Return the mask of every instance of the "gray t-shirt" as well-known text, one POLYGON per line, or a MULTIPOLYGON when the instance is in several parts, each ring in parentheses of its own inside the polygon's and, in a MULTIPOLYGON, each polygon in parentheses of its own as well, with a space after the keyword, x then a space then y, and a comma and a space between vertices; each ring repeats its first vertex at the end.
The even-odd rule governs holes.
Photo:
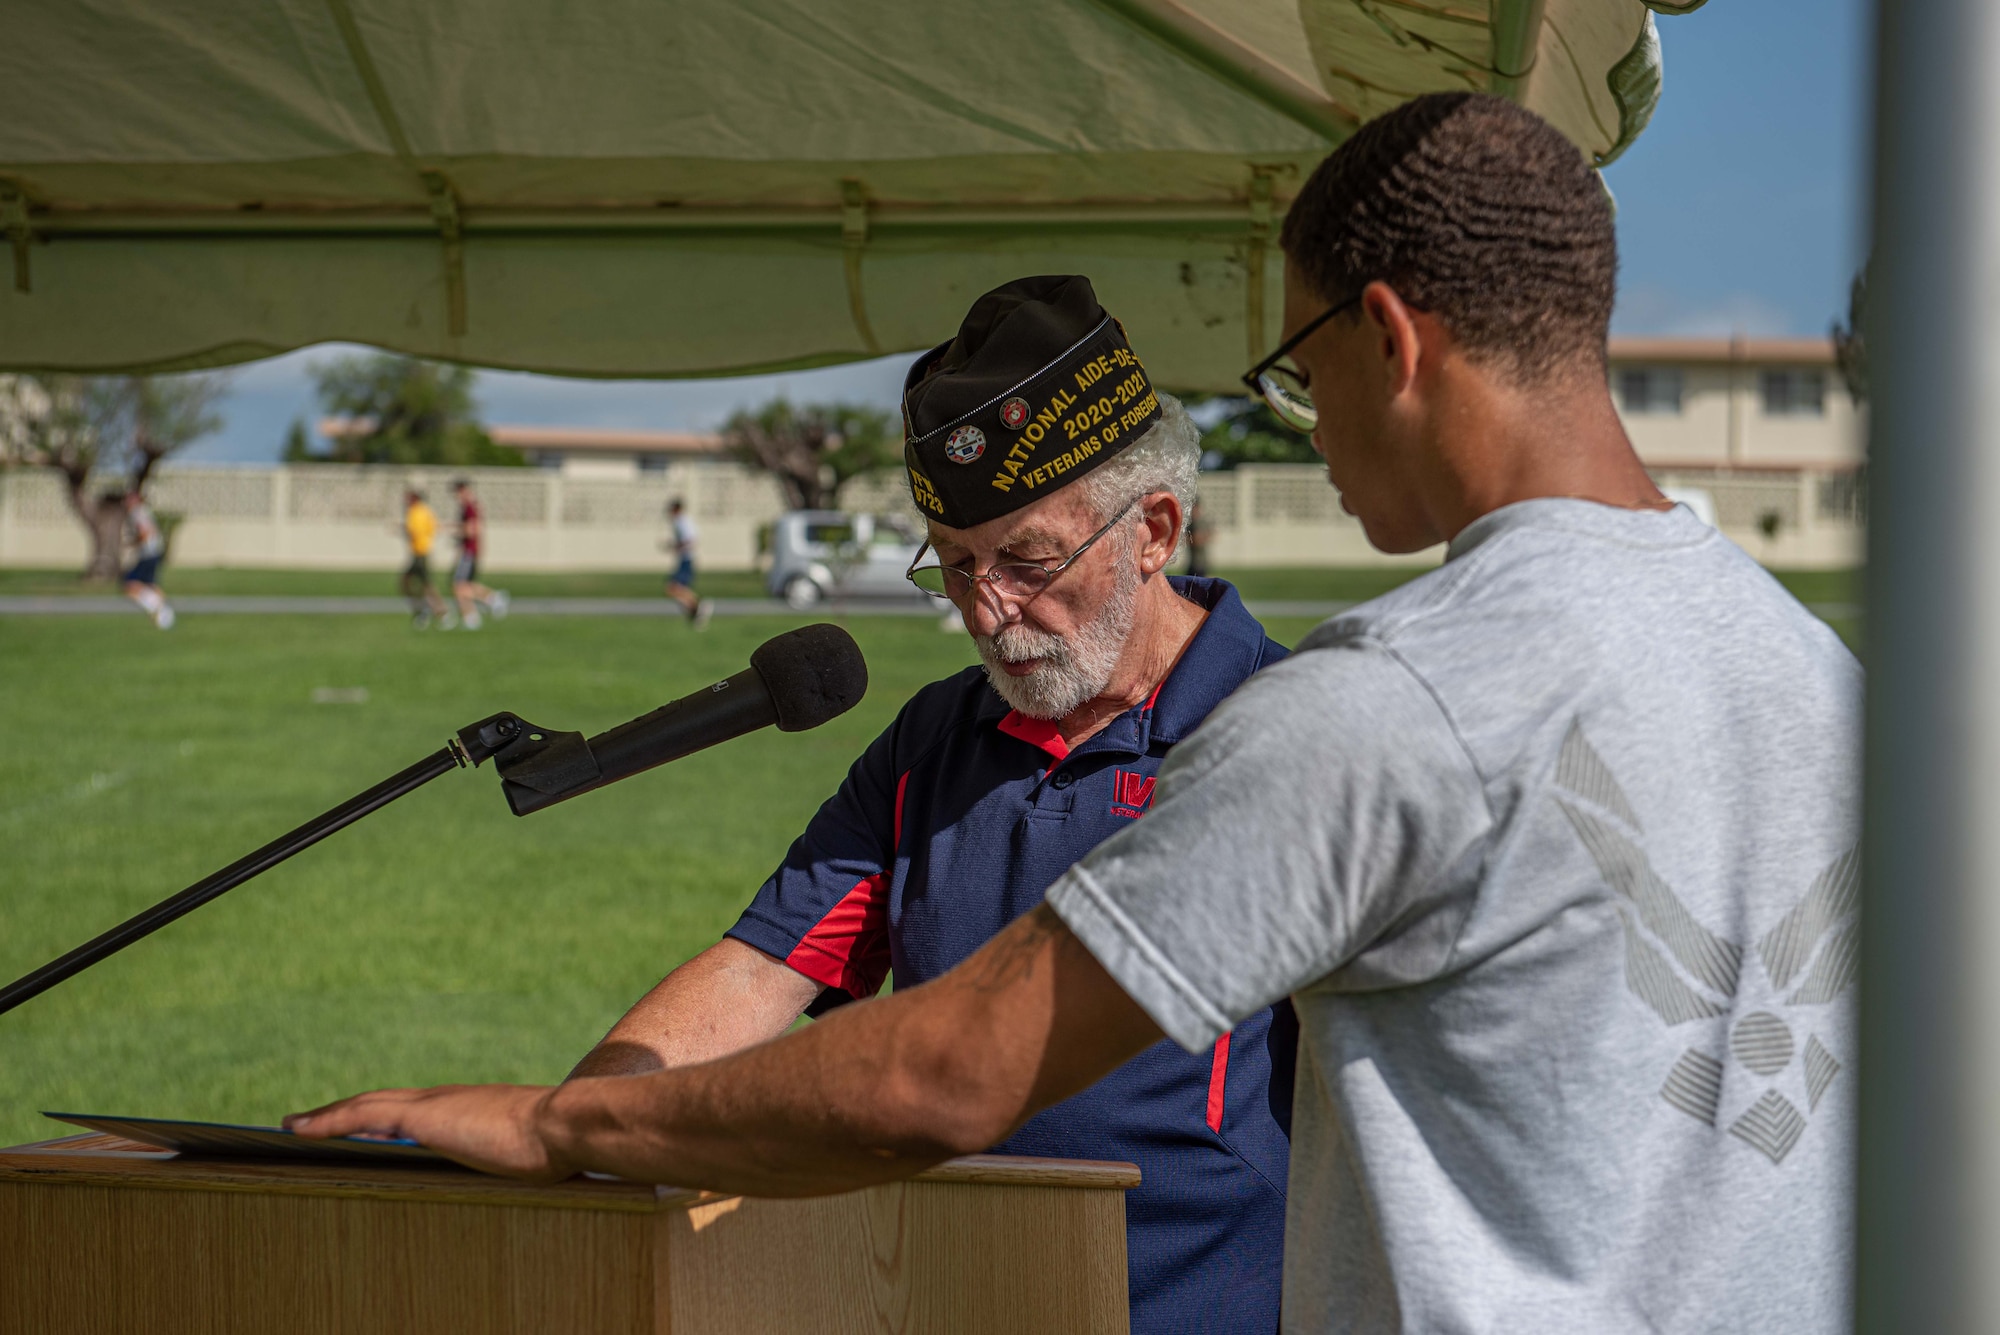
POLYGON ((1047 892, 1050 905, 1167 1033, 1192 1051, 1287 993, 1302 1019, 1283 1298, 1288 1331, 1569 1332, 1846 1331, 1849 1301, 1861 669, 1839 640, 1742 552, 1683 508, 1651 513, 1548 498, 1505 507, 1464 530, 1442 568, 1316 629, 1287 661, 1250 679, 1161 770, 1151 816, 1101 846, 1047 892))

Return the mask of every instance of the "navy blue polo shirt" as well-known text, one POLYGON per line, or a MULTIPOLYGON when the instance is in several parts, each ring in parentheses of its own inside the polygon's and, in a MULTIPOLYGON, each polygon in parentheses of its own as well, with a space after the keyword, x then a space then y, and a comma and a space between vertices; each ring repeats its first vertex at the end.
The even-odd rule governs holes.
MULTIPOLYGON (((1047 886, 1092 848, 1146 812, 1163 758, 1252 673, 1284 656, 1225 581, 1175 578, 1174 588, 1211 612, 1164 683, 1147 699, 1070 752, 1053 725, 1012 712, 976 666, 922 689, 863 754, 729 933, 830 988, 814 1009, 877 993, 890 969, 907 986, 941 976, 1042 900, 1047 886)), ((1188 1331, 1272 1332, 1278 1322, 1296 1023, 1288 1002, 1256 1014, 1198 1056, 1163 1040, 1089 1089, 1037 1115, 993 1152, 1134 1162, 1143 1184, 1126 1196, 1132 1329, 1140 1335, 1188 1331)))

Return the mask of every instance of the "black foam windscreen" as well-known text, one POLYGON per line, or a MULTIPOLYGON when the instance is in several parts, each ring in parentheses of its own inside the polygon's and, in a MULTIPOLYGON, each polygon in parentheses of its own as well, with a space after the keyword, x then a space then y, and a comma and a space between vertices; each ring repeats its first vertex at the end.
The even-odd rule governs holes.
POLYGON ((763 643, 751 656, 751 665, 766 686, 777 713, 777 728, 788 732, 812 729, 847 711, 864 697, 867 686, 867 667, 859 647, 847 631, 832 624, 820 623, 788 632, 763 643))

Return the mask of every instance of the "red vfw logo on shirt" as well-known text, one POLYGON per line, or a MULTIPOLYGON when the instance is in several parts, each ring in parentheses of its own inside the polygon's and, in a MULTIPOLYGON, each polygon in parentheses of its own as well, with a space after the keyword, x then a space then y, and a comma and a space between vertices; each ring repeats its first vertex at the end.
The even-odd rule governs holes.
POLYGON ((1157 777, 1132 771, 1113 770, 1113 798, 1111 809, 1113 814, 1133 818, 1141 816, 1149 806, 1157 777))

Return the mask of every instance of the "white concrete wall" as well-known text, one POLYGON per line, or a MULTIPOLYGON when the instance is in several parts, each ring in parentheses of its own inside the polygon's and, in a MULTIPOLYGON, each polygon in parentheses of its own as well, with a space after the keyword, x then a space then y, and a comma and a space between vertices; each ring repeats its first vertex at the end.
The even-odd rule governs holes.
MULTIPOLYGON (((423 490, 448 524, 456 516, 449 483, 457 476, 471 476, 485 506, 487 535, 484 563, 493 570, 653 570, 667 567, 665 504, 683 497, 701 531, 702 562, 714 569, 746 569, 755 566, 758 529, 782 511, 782 496, 773 481, 733 464, 689 463, 642 477, 593 479, 537 469, 435 469, 310 464, 277 468, 164 468, 148 490, 157 513, 179 516, 170 559, 183 567, 378 569, 398 565, 404 550, 400 533, 401 493, 407 484, 423 490)), ((16 471, 0 477, 0 565, 64 566, 84 561, 87 541, 54 473, 16 471)), ((454 549, 448 539, 441 542, 440 557, 454 549)))
MULTIPOLYGON (((665 503, 683 497, 702 532, 702 563, 713 570, 755 568, 758 530, 782 512, 781 492, 769 478, 732 463, 677 463, 661 474, 599 479, 539 469, 470 470, 486 508, 488 538, 485 565, 495 571, 663 570, 667 564, 665 503)), ((466 470, 305 465, 280 468, 168 468, 151 487, 156 511, 180 516, 170 560, 184 567, 393 569, 401 560, 400 495, 408 483, 423 489, 448 522, 452 517, 449 481, 466 470)), ((1210 559, 1217 566, 1369 566, 1436 563, 1438 551, 1391 558, 1374 551, 1317 466, 1259 465, 1202 476, 1203 515, 1215 533, 1210 559)), ((1852 470, 1685 469, 1655 470, 1663 484, 1706 489, 1714 498, 1722 530, 1765 563, 1784 568, 1840 568, 1862 561, 1863 529, 1852 470), (1773 537, 1761 532, 1765 516, 1776 516, 1773 537)), ((85 558, 86 540, 54 473, 0 473, 0 566, 80 567, 85 558)), ((849 509, 914 513, 894 473, 850 483, 843 499, 849 509)), ((445 539, 437 563, 453 549, 445 539)))

